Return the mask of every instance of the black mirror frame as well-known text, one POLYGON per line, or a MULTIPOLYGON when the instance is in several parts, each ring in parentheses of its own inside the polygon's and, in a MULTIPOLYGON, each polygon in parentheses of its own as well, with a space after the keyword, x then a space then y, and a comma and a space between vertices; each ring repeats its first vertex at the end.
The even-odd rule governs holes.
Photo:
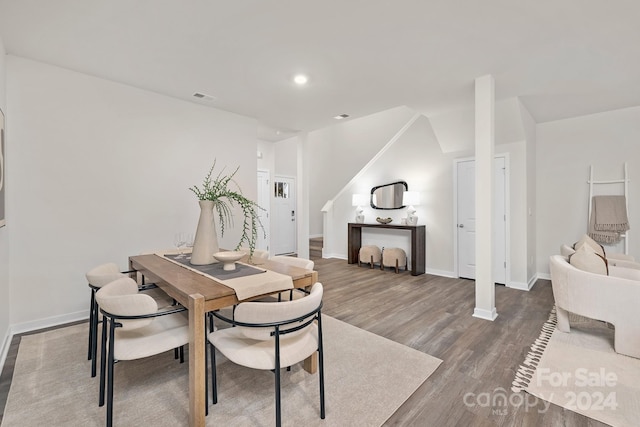
POLYGON ((403 181, 397 181, 390 183, 381 185, 374 187, 371 189, 370 198, 370 206, 375 209, 382 210, 395 210, 404 208, 407 206, 403 205, 398 207, 390 208, 385 208, 377 207, 373 202, 373 197, 376 190, 382 187, 385 187, 400 184, 404 185, 405 189, 404 191, 408 191, 408 186, 407 182, 403 181))

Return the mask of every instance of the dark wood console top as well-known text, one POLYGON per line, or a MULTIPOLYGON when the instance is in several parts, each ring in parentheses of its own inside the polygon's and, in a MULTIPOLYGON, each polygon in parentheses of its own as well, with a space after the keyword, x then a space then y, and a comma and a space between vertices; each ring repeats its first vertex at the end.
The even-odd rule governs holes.
POLYGON ((390 224, 372 223, 348 223, 349 226, 356 227, 364 227, 368 228, 369 227, 388 228, 403 229, 410 230, 418 228, 425 228, 425 225, 412 225, 396 224, 388 223, 390 224))

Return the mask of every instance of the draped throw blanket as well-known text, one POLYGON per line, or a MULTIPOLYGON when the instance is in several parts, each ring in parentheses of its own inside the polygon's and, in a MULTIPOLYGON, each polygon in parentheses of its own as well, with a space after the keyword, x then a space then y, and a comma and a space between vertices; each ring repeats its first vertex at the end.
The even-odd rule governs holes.
POLYGON ((613 244, 618 243, 621 239, 621 234, 630 229, 628 221, 625 196, 620 196, 609 195, 605 196, 593 196, 592 201, 592 208, 588 232, 589 236, 599 243, 606 244, 613 244))

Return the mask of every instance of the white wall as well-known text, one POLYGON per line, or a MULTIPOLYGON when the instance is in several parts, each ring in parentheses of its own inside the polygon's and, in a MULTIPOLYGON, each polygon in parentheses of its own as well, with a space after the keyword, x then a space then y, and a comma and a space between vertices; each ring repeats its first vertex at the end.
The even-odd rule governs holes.
POLYGON ((293 137, 285 140, 274 143, 274 174, 282 176, 296 177, 297 173, 297 157, 298 137, 293 137))
MULTIPOLYGON (((323 218, 321 210, 325 203, 330 200, 385 146, 401 127, 406 124, 416 113, 407 107, 398 107, 361 118, 347 121, 308 134, 307 139, 309 166, 309 183, 311 191, 309 203, 310 220, 310 231, 311 236, 323 234, 323 218)), ((371 192, 369 188, 361 190, 367 194, 371 192)))
POLYGON ((526 146, 526 202, 524 215, 527 229, 526 234, 526 251, 525 255, 526 271, 526 277, 529 282, 536 279, 537 275, 536 266, 537 253, 536 249, 537 241, 537 229, 536 214, 537 210, 536 189, 536 177, 537 173, 536 162, 536 149, 537 143, 536 128, 536 124, 533 118, 526 108, 519 102, 526 146))
MULTIPOLYGON (((217 172, 225 166, 228 173, 241 166, 236 178, 247 198, 256 197, 256 122, 252 119, 159 95, 130 87, 13 56, 8 56, 7 79, 7 102, 12 114, 8 136, 11 142, 7 202, 10 208, 7 220, 11 226, 10 245, 11 322, 18 330, 59 322, 86 315, 89 295, 84 273, 97 264, 113 261, 125 269, 129 255, 171 247, 173 235, 180 231, 194 232, 199 212, 196 197, 187 188, 201 183, 213 160, 217 159, 217 172)), ((233 247, 239 237, 239 226, 221 238, 221 247, 233 247)))
MULTIPOLYGON (((346 223, 353 221, 354 209, 351 205, 351 193, 368 193, 373 186, 398 180, 408 181, 410 189, 421 191, 422 205, 417 207, 420 224, 427 224, 426 268, 428 272, 447 276, 455 274, 454 258, 453 159, 473 157, 473 139, 463 145, 459 139, 467 131, 459 130, 461 126, 473 128, 473 122, 464 121, 465 114, 462 110, 456 115, 452 113, 438 118, 439 134, 434 133, 431 119, 422 118, 415 122, 371 168, 350 185, 337 198, 338 189, 330 198, 335 197, 330 222, 334 224, 333 230, 325 230, 325 254, 329 256, 346 257, 347 246, 346 223), (457 130, 450 132, 446 130, 446 123, 456 123, 457 130), (444 151, 453 147, 457 149, 466 148, 461 151, 444 151)), ((510 286, 526 288, 536 275, 527 270, 530 240, 527 233, 529 228, 527 212, 531 197, 527 188, 528 169, 527 156, 528 145, 524 138, 523 122, 527 116, 521 116, 520 103, 515 99, 499 103, 500 139, 495 151, 496 155, 507 154, 510 168, 509 211, 511 221, 509 232, 509 254, 510 268, 508 276, 510 286)), ((406 211, 378 211, 365 207, 366 222, 374 222, 376 216, 390 216, 397 222, 406 215, 406 211)), ((325 147, 325 152, 313 157, 315 167, 333 170, 335 153, 325 147)), ((376 235, 376 241, 403 247, 406 242, 376 235)), ((528 124, 530 132, 533 125, 531 120, 528 124)), ((394 131, 401 130, 399 125, 394 131)))
MULTIPOLYGON (((9 342, 10 309, 9 266, 9 226, 0 227, 0 370, 4 362, 9 342)), ((0 38, 0 108, 5 116, 5 129, 6 123, 9 120, 6 99, 6 54, 2 38, 0 38)), ((5 147, 5 156, 7 153, 7 147, 5 147)))
POLYGON ((548 275, 548 257, 557 254, 562 243, 573 244, 587 231, 589 194, 589 165, 595 166, 595 180, 620 179, 623 175, 623 163, 627 162, 631 180, 629 189, 630 253, 640 257, 640 157, 640 107, 629 108, 537 125, 537 239, 537 271, 548 275))
MULTIPOLYGON (((332 236, 326 240, 332 242, 332 247, 325 247, 325 252, 346 258, 347 254, 347 222, 353 222, 354 209, 351 205, 351 194, 356 193, 369 193, 372 186, 403 180, 407 182, 409 189, 420 193, 421 204, 415 207, 419 218, 418 224, 426 226, 426 263, 427 271, 448 275, 452 274, 453 266, 453 244, 452 237, 453 217, 452 213, 453 201, 453 175, 452 171, 453 157, 442 152, 427 118, 419 117, 396 142, 351 184, 346 189, 340 196, 334 199, 333 210, 334 229, 324 231, 332 236)), ((406 209, 383 211, 365 207, 365 222, 375 223, 376 216, 393 218, 394 223, 399 223, 401 218, 406 216, 406 209)), ((408 251, 409 245, 408 236, 399 237, 387 232, 376 232, 375 241, 380 245, 401 247, 408 251)), ((363 235, 363 244, 368 243, 367 229, 363 235)))

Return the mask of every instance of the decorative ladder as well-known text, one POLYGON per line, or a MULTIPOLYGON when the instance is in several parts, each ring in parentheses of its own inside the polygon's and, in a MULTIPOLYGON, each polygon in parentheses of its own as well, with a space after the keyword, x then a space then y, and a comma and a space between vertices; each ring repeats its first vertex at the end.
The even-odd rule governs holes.
MULTIPOLYGON (((624 166, 624 177, 620 179, 610 180, 594 180, 594 169, 593 165, 590 165, 590 176, 588 181, 589 187, 588 217, 586 221, 590 221, 592 210, 592 201, 594 194, 594 185, 623 184, 627 213, 629 212, 628 205, 628 192, 630 179, 629 178, 627 164, 625 161, 624 166)), ((629 231, 627 231, 621 235, 624 241, 624 253, 628 255, 629 249, 629 231)))

